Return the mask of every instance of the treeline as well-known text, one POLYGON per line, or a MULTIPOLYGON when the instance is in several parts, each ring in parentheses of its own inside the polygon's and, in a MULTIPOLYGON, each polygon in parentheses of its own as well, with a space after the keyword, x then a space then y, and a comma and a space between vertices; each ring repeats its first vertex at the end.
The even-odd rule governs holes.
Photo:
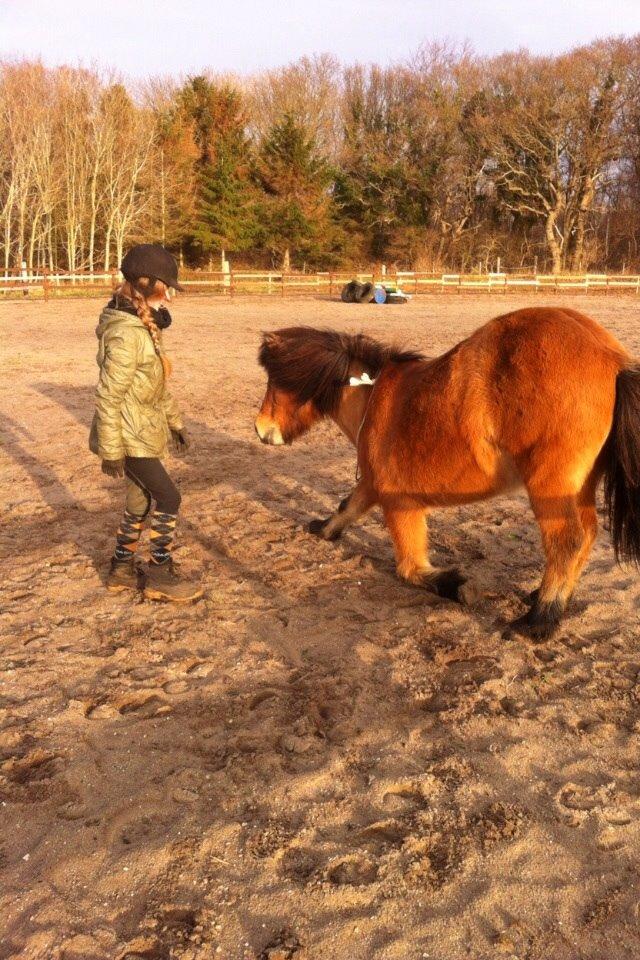
POLYGON ((140 239, 163 242, 188 265, 218 267, 222 249, 238 265, 292 269, 326 269, 382 262, 405 269, 494 269, 498 259, 505 270, 581 271, 640 267, 640 37, 606 40, 551 58, 520 51, 492 58, 440 45, 424 46, 407 61, 390 66, 342 66, 329 55, 310 58, 250 77, 198 76, 179 81, 153 80, 136 87, 88 69, 46 67, 27 61, 0 63, 0 267, 9 272, 26 260, 29 270, 108 270, 119 263, 125 246, 140 239))

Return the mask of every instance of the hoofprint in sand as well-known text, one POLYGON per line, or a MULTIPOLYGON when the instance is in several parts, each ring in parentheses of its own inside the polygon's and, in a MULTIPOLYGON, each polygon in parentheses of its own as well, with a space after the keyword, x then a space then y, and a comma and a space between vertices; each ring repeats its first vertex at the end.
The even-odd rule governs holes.
MULTIPOLYGON (((207 598, 179 609, 107 593, 100 582, 122 506, 122 492, 85 448, 95 380, 95 302, 1 303, 0 476, 2 577, 0 723, 0 957, 4 960, 187 960, 259 958, 309 960, 478 960, 498 956, 538 960, 630 960, 640 955, 638 864, 640 857, 640 775, 637 762, 640 710, 640 577, 615 565, 606 532, 601 531, 569 616, 555 639, 539 646, 505 629, 538 579, 541 561, 537 530, 525 498, 515 496, 435 514, 431 526, 435 558, 473 572, 485 589, 478 606, 462 609, 397 581, 390 541, 376 513, 332 545, 305 533, 309 518, 325 515, 353 485, 354 450, 327 424, 290 449, 264 449, 253 436, 253 419, 265 385, 255 357, 260 330, 296 323, 360 330, 439 354, 495 314, 533 301, 470 296, 424 299, 384 310, 313 301, 180 299, 168 337, 175 360, 174 388, 188 414, 196 447, 187 461, 170 463, 185 496, 178 560, 202 578, 207 598)), ((634 298, 575 298, 570 305, 595 317, 640 357, 640 305, 634 298)))

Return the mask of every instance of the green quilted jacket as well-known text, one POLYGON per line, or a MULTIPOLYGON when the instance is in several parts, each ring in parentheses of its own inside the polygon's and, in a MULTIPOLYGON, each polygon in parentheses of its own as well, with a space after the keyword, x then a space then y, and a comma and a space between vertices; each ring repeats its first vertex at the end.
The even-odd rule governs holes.
POLYGON ((89 444, 91 451, 106 460, 117 460, 126 456, 137 457, 164 457, 171 429, 180 430, 183 426, 181 414, 166 387, 162 363, 155 351, 150 333, 136 315, 107 306, 102 312, 96 331, 99 342, 97 361, 100 371, 96 395, 96 409, 90 433, 89 444))

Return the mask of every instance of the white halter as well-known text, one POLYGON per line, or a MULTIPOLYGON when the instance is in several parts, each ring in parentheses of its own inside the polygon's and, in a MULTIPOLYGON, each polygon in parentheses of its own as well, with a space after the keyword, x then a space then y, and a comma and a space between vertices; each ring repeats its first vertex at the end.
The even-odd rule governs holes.
POLYGON ((371 386, 375 383, 375 379, 372 380, 369 374, 365 370, 360 377, 356 377, 352 376, 349 380, 349 386, 363 386, 361 385, 371 386))
MULTIPOLYGON (((359 479, 359 469, 358 460, 360 435, 368 412, 369 406, 373 392, 372 390, 367 400, 363 416, 357 431, 355 440, 356 456, 356 470, 355 477, 357 483, 359 479)), ((360 377, 353 376, 349 378, 349 386, 355 387, 358 386, 366 386, 373 387, 376 381, 374 378, 373 380, 365 370, 360 377)))

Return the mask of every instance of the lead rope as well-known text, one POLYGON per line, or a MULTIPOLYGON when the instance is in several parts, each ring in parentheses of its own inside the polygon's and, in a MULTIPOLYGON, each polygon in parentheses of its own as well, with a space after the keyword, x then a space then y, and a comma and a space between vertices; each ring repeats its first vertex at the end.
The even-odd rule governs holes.
MULTIPOLYGON (((359 459, 359 445, 361 432, 366 419, 369 407, 373 393, 373 389, 371 389, 364 413, 357 431, 355 440, 356 456, 356 460, 355 481, 358 482, 360 478, 359 459)), ((359 377, 350 377, 349 382, 349 386, 369 386, 373 388, 376 381, 370 377, 366 371, 359 377)))

